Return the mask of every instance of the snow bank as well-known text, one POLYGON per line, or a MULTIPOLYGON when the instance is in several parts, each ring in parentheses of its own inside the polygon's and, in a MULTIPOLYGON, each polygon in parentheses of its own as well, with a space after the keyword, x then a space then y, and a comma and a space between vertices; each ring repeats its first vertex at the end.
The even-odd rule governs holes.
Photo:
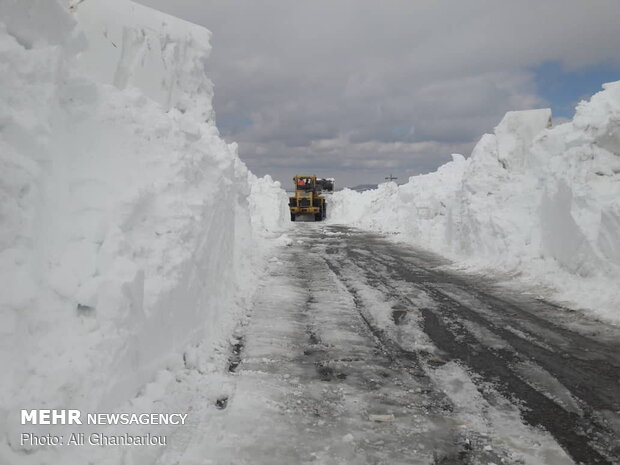
POLYGON ((286 226, 286 195, 273 180, 253 177, 238 157, 235 144, 226 144, 220 137, 213 119, 211 82, 204 77, 204 63, 209 51, 209 31, 124 0, 78 2, 73 15, 57 0, 0 0, 0 283, 0 366, 0 463, 20 463, 26 459, 17 440, 20 408, 78 408, 87 411, 109 411, 136 394, 158 369, 179 361, 186 346, 200 342, 212 345, 222 343, 256 280, 254 270, 260 266, 263 237, 286 226))
POLYGON ((345 190, 334 195, 329 221, 351 224, 369 229, 400 234, 408 241, 451 257, 462 263, 517 273, 525 280, 546 285, 555 290, 555 297, 588 310, 601 317, 616 322, 620 320, 620 172, 620 82, 608 84, 588 102, 580 102, 573 121, 551 128, 550 110, 508 112, 493 133, 482 136, 468 160, 459 155, 434 173, 413 177, 405 185, 383 184, 376 190, 359 193, 345 190))
POLYGON ((268 237, 272 236, 274 231, 281 232, 285 225, 290 226, 290 212, 288 206, 289 199, 286 193, 281 187, 279 182, 274 182, 269 175, 261 178, 256 177, 253 173, 249 172, 248 174, 251 187, 251 194, 249 198, 249 207, 252 214, 252 220, 253 230, 257 233, 268 237))
POLYGON ((214 118, 211 96, 213 92, 212 82, 204 78, 204 60, 210 52, 210 32, 203 28, 136 3, 125 0, 88 0, 77 4, 75 8, 81 28, 88 41, 88 52, 80 55, 78 61, 79 71, 100 83, 112 84, 119 89, 138 87, 144 95, 157 102, 166 110, 175 108, 183 112, 191 112, 195 118, 202 121, 214 118))

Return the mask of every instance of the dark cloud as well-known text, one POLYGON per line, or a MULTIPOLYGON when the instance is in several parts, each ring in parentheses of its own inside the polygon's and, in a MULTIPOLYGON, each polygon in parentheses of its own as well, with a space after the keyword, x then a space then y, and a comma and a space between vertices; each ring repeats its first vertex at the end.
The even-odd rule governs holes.
POLYGON ((492 130, 507 110, 539 107, 548 104, 537 90, 531 68, 552 59, 568 69, 578 69, 602 63, 620 66, 618 53, 620 4, 617 0, 598 0, 594 3, 572 0, 501 2, 494 0, 451 1, 445 0, 389 0, 379 3, 371 0, 309 1, 262 0, 140 0, 145 4, 205 26, 213 32, 213 52, 206 70, 216 85, 215 107, 219 129, 227 139, 239 142, 241 156, 257 175, 270 174, 288 184, 291 176, 300 170, 338 177, 341 185, 381 181, 391 171, 403 178, 433 169, 450 158, 452 152, 468 153, 483 132, 492 130))

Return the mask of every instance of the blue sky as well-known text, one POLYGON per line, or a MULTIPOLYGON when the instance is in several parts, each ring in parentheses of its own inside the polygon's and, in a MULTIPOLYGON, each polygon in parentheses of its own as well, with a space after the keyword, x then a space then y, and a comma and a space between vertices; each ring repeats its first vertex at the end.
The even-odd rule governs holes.
POLYGON ((552 109, 554 117, 573 118, 575 106, 580 100, 587 99, 600 90, 602 83, 620 80, 620 67, 600 65, 577 70, 566 70, 558 61, 548 61, 539 66, 534 68, 536 84, 540 95, 548 101, 552 109))

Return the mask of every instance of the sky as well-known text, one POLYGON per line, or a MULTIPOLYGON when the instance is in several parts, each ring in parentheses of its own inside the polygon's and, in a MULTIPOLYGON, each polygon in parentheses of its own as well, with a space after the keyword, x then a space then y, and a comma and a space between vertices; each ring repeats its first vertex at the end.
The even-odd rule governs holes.
POLYGON ((212 33, 212 52, 205 70, 215 85, 214 103, 218 128, 225 140, 238 143, 240 156, 257 176, 268 174, 288 188, 294 174, 301 173, 336 178, 337 187, 381 182, 392 173, 400 182, 406 182, 409 176, 432 171, 458 153, 468 156, 483 133, 492 131, 506 111, 550 107, 557 123, 572 117, 575 104, 599 91, 603 82, 620 80, 620 27, 620 2, 616 0, 499 0, 384 0, 138 0, 143 4, 207 27, 212 33))

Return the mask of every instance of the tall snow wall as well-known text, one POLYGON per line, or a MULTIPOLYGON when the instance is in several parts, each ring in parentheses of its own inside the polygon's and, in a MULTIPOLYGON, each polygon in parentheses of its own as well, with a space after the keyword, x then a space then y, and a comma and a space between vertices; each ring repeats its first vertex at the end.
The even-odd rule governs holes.
POLYGON ((432 173, 413 177, 405 185, 383 184, 376 190, 359 193, 347 190, 335 194, 329 221, 355 225, 368 229, 401 234, 402 239, 451 257, 462 263, 516 273, 524 280, 545 284, 556 291, 556 296, 574 305, 581 306, 601 317, 620 322, 620 214, 620 82, 608 84, 588 102, 580 103, 571 122, 551 128, 551 110, 509 111, 492 134, 485 134, 475 147, 469 159, 454 154, 453 160, 432 173))
POLYGON ((125 0, 74 2, 72 10, 58 0, 0 0, 0 325, 0 463, 17 463, 23 452, 16 440, 20 408, 78 408, 87 411, 109 411, 136 394, 158 369, 179 361, 186 346, 200 342, 217 345, 230 330, 254 283, 253 269, 260 265, 261 238, 286 225, 286 193, 269 178, 256 179, 238 158, 236 145, 223 142, 213 120, 211 84, 203 70, 209 50, 209 31, 125 0))

